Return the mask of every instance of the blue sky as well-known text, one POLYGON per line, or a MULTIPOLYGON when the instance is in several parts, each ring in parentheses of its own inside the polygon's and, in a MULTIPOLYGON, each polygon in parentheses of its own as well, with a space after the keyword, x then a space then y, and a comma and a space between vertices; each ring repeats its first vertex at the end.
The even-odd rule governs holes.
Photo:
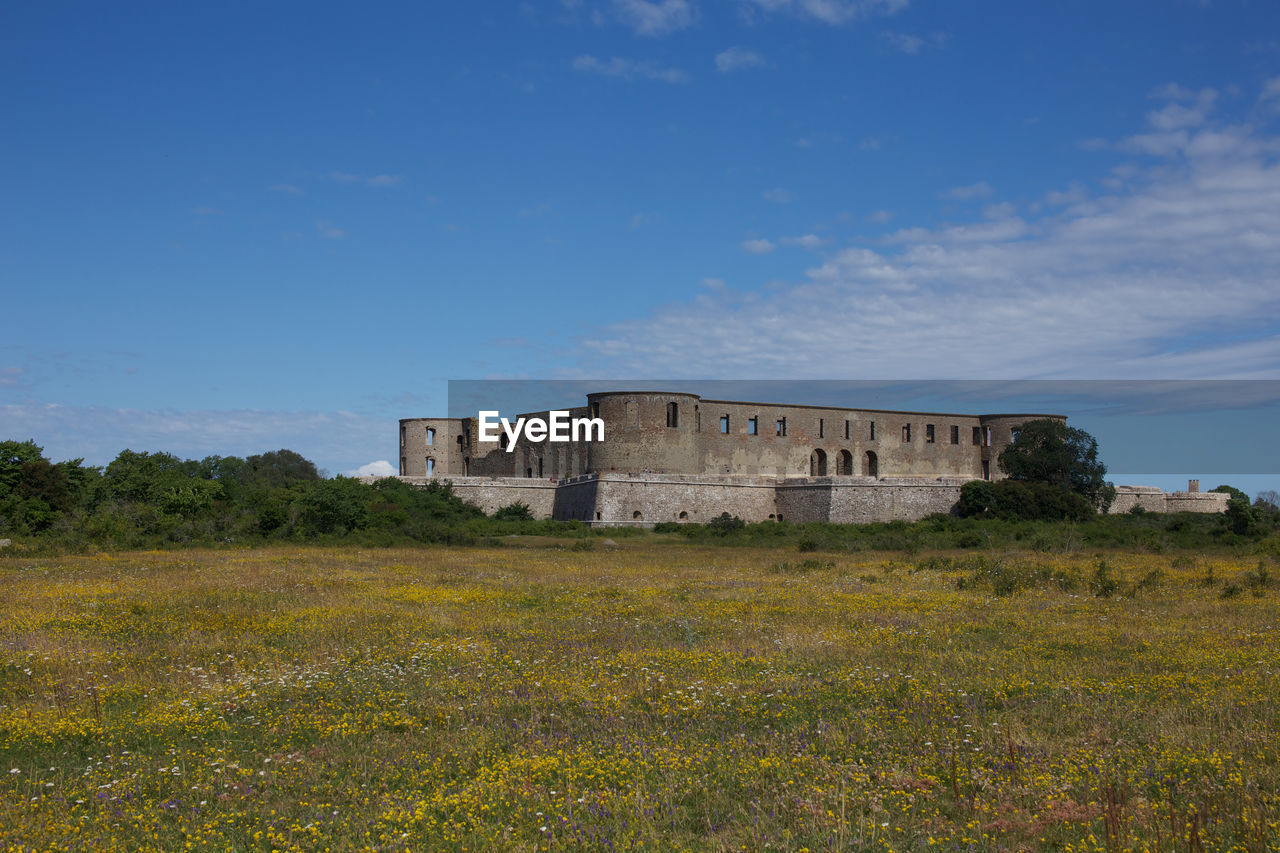
POLYGON ((336 473, 395 456, 396 418, 444 413, 448 378, 638 376, 789 379, 1280 378, 1280 6, 1257 2, 965 3, 912 0, 577 0, 573 2, 382 5, 9 3, 0 14, 0 282, 7 320, 0 344, 0 434, 38 440, 54 458, 81 456, 101 465, 126 446, 197 456, 294 448, 336 473))

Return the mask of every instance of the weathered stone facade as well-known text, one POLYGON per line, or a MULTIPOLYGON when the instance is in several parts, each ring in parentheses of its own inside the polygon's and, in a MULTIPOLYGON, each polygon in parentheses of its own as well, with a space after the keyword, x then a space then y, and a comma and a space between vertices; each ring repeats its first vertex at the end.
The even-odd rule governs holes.
POLYGON ((1224 513, 1230 498, 1229 494, 1217 492, 1203 492, 1192 490, 1167 493, 1155 487, 1118 485, 1116 496, 1109 510, 1111 514, 1130 512, 1136 506, 1148 512, 1164 513, 1170 512, 1224 513))
MULTIPOLYGON (((413 418, 400 421, 400 474, 410 482, 449 478, 459 496, 489 512, 517 501, 528 504, 536 516, 608 524, 651 524, 661 521, 705 522, 725 512, 750 521, 778 520, 852 522, 917 518, 954 509, 963 481, 1000 477, 995 461, 1023 421, 1059 415, 1018 414, 966 415, 710 400, 693 394, 660 392, 608 392, 588 395, 587 405, 568 410, 570 418, 599 418, 604 424, 604 440, 564 442, 517 440, 508 452, 508 441, 480 442, 478 418, 413 418)), ((523 416, 549 419, 548 411, 523 416)))
MULTIPOLYGON (((518 501, 529 505, 535 516, 600 524, 649 526, 660 521, 704 522, 726 512, 751 522, 768 520, 854 522, 908 520, 954 511, 964 481, 1001 478, 996 461, 1024 421, 1043 418, 1066 419, 1054 414, 1005 414, 973 415, 786 405, 705 399, 695 394, 659 392, 607 392, 587 395, 587 405, 567 410, 570 418, 598 418, 603 424, 604 440, 557 442, 519 438, 508 451, 508 440, 481 442, 478 418, 415 418, 400 420, 400 475, 411 483, 446 478, 463 499, 489 512, 518 501)), ((1138 504, 1151 511, 1223 512, 1226 496, 1195 492, 1169 494, 1142 487, 1121 487, 1111 512, 1123 512, 1138 504)), ((546 411, 522 416, 550 419, 546 411)))

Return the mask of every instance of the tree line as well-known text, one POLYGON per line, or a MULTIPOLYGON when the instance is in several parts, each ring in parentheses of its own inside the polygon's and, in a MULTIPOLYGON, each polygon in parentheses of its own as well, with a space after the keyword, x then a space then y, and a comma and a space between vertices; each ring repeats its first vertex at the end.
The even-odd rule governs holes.
POLYGON ((466 524, 485 518, 482 512, 458 499, 446 482, 418 488, 390 478, 369 484, 347 477, 324 478, 313 463, 294 451, 284 449, 246 457, 210 456, 197 460, 180 458, 168 453, 125 450, 104 467, 85 466, 83 459, 52 463, 34 441, 0 441, 0 537, 29 537, 70 546, 85 545, 128 548, 176 544, 343 538, 360 532, 392 541, 448 541, 467 537, 466 524))

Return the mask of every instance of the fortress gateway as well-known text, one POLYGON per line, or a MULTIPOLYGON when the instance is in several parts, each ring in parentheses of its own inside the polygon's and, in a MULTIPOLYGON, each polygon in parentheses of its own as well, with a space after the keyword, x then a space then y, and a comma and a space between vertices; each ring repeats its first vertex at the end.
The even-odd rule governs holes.
MULTIPOLYGON (((996 460, 1024 422, 1045 417, 1065 421, 1063 414, 971 415, 770 404, 705 399, 688 393, 626 391, 587 394, 587 405, 567 410, 570 418, 599 418, 604 423, 604 440, 556 442, 509 438, 499 429, 499 442, 481 442, 479 418, 414 418, 400 420, 400 476, 413 484, 447 478, 461 498, 489 512, 516 502, 526 503, 537 517, 612 525, 652 524, 663 521, 705 522, 725 512, 748 520, 859 522, 918 519, 932 513, 950 513, 958 502, 961 485, 969 480, 1002 478, 996 460)), ((1138 502, 1151 511, 1182 509, 1222 511, 1209 495, 1121 487, 1112 511, 1125 511, 1138 502)), ((521 416, 550 420, 549 410, 521 416)))

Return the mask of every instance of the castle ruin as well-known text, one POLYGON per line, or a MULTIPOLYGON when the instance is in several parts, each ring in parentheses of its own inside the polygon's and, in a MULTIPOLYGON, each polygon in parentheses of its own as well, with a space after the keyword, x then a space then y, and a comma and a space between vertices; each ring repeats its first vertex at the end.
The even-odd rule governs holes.
MULTIPOLYGON (((566 410, 570 418, 598 419, 604 426, 604 439, 557 442, 502 435, 498 442, 481 442, 479 418, 410 418, 399 421, 400 477, 415 484, 446 478, 460 497, 490 513, 518 501, 528 505, 536 517, 610 525, 645 525, 666 521, 704 523, 725 512, 748 521, 784 520, 851 523, 918 519, 933 513, 952 513, 965 481, 1002 478, 995 460, 1026 421, 1047 418, 1066 421, 1065 415, 1023 413, 974 415, 774 404, 706 399, 691 393, 625 391, 587 394, 587 405, 566 410)), ((1117 504, 1165 512, 1170 495, 1140 487, 1120 487, 1117 504)), ((1220 513, 1216 493, 1197 493, 1177 508, 1220 513)), ((550 420, 550 410, 521 416, 550 420)))

